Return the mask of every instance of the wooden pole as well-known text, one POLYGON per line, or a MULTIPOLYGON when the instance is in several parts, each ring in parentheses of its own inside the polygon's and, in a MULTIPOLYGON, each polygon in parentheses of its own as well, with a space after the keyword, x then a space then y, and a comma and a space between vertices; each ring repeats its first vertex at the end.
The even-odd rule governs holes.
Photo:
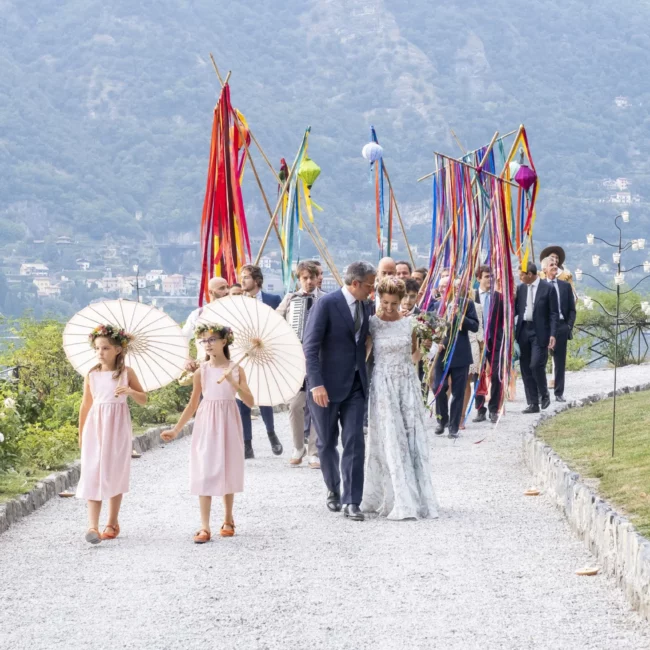
POLYGON ((385 163, 383 169, 385 176, 392 194, 393 200, 400 225, 409 256, 413 269, 416 265, 413 255, 407 236, 405 228, 400 212, 390 178, 385 163))
POLYGON ((303 147, 306 139, 312 127, 308 127, 305 133, 297 154, 295 158, 286 181, 278 198, 278 201, 271 217, 271 220, 264 237, 259 251, 254 264, 258 265, 269 236, 272 229, 278 212, 282 204, 284 194, 288 188, 293 175, 296 169, 299 158, 299 154, 303 147))
POLYGON ((303 221, 304 226, 311 238, 317 250, 324 260, 333 276, 339 285, 342 286, 342 281, 340 276, 333 261, 329 256, 327 251, 318 240, 311 228, 315 224, 310 224, 308 219, 303 221))

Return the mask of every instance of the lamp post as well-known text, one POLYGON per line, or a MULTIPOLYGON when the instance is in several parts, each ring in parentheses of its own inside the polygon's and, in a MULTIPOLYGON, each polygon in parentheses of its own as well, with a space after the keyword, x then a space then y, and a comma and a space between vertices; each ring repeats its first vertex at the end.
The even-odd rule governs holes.
MULTIPOLYGON (((614 278, 615 290, 605 285, 596 277, 577 268, 575 274, 577 281, 581 281, 584 275, 593 279, 606 290, 616 293, 616 313, 611 313, 598 301, 589 297, 584 298, 585 307, 591 311, 594 302, 599 305, 605 314, 614 319, 615 327, 614 376, 613 410, 612 423, 612 457, 614 456, 615 446, 616 402, 618 355, 619 329, 621 321, 625 321, 640 305, 634 305, 622 318, 620 311, 620 300, 621 296, 632 292, 640 284, 650 276, 646 275, 630 289, 621 292, 621 287, 625 282, 625 273, 630 272, 642 267, 646 273, 650 273, 650 260, 629 269, 622 268, 622 254, 630 248, 635 251, 645 249, 645 239, 638 239, 623 243, 622 230, 618 223, 619 219, 624 223, 629 223, 629 212, 625 211, 614 218, 614 224, 619 231, 618 243, 611 243, 592 234, 587 235, 587 245, 594 245, 595 239, 615 249, 612 258, 616 268, 614 278)), ((596 254, 591 257, 594 266, 600 266, 600 256, 596 254)), ((641 309, 646 315, 650 314, 650 309, 641 309)))
POLYGON ((135 272, 136 276, 136 291, 137 301, 140 302, 139 285, 139 263, 135 262, 137 263, 133 265, 133 271, 135 272))

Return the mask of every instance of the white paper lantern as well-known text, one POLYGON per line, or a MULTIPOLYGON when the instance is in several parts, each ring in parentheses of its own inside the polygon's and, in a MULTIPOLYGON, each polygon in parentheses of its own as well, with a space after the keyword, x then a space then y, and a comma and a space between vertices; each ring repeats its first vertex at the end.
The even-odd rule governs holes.
POLYGON ((593 245, 595 237, 594 234, 588 234, 587 237, 587 241, 588 245, 593 245))
POLYGON ((621 214, 623 222, 626 223, 630 222, 629 221, 629 212, 627 211, 623 211, 621 214))
POLYGON ((575 277, 577 281, 581 281, 583 276, 583 272, 582 269, 578 268, 575 272, 575 277))
POLYGON ((600 264, 600 256, 596 254, 592 256, 592 262, 594 266, 599 266, 600 264))
POLYGON ((615 264, 619 264, 621 259, 621 254, 619 253, 613 253, 612 257, 615 264))

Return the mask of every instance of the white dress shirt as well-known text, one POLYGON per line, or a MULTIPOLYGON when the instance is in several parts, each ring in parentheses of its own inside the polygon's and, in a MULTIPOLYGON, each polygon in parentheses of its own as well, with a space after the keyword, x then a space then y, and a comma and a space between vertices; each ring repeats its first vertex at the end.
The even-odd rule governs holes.
POLYGON ((558 301, 559 320, 564 320, 564 317, 561 310, 561 302, 560 295, 559 286, 556 279, 554 280, 548 280, 549 284, 550 282, 554 288, 557 295, 558 301))
POLYGON ((533 314, 534 308, 535 298, 540 282, 539 276, 532 284, 528 285, 527 292, 527 298, 526 307, 524 315, 524 321, 533 322, 533 314))
MULTIPOLYGON (((342 291, 347 303, 350 310, 353 322, 354 322, 355 318, 356 306, 357 300, 350 292, 346 286, 342 286, 342 291)), ((361 305, 359 305, 361 322, 361 325, 363 325, 363 310, 361 305)), ((360 337, 361 327, 360 327, 358 332, 356 332, 355 337, 356 342, 358 342, 360 337)))

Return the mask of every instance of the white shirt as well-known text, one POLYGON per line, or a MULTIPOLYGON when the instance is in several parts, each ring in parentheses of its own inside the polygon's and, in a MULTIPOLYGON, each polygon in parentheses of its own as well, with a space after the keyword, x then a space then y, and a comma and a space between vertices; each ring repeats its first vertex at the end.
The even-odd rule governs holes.
MULTIPOLYGON (((342 286, 342 292, 344 296, 349 307, 353 322, 354 322, 355 318, 356 306, 357 300, 350 292, 346 286, 342 286)), ((363 325, 363 310, 361 305, 359 305, 361 322, 361 325, 363 325)), ((360 327, 358 332, 356 332, 355 337, 356 342, 358 342, 360 337, 361 327, 360 327)))
POLYGON ((558 304, 559 318, 560 320, 564 320, 561 309, 561 300, 560 296, 559 285, 557 284, 557 280, 549 280, 547 281, 553 285, 551 286, 554 286, 558 299, 558 304))
POLYGON ((524 320, 531 322, 533 321, 533 311, 534 309, 535 297, 539 286, 540 280, 539 276, 532 284, 528 285, 527 292, 527 298, 526 307, 524 315, 524 320))

